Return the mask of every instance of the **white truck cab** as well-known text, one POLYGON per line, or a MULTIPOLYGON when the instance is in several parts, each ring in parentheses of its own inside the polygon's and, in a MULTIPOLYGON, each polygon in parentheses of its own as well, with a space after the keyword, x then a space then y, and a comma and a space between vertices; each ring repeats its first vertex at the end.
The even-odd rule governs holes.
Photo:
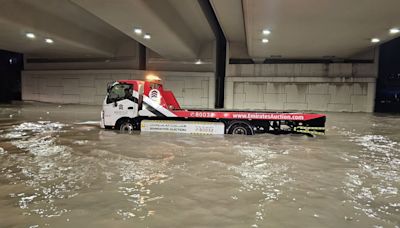
POLYGON ((135 85, 126 83, 114 82, 113 84, 109 85, 107 91, 108 93, 103 102, 103 108, 101 122, 102 127, 104 128, 107 126, 115 126, 118 120, 125 117, 131 119, 136 118, 138 115, 139 106, 138 102, 139 98, 139 92, 144 90, 135 91, 133 87, 135 85))

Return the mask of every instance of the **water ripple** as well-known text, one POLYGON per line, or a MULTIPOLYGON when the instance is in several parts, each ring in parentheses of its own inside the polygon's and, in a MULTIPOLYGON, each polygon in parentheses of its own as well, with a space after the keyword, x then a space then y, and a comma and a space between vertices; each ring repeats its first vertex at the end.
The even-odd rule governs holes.
MULTIPOLYGON (((267 146, 259 146, 261 147, 253 146, 240 145, 234 147, 243 158, 244 156, 244 161, 238 166, 234 166, 229 168, 239 174, 241 178, 240 179, 241 184, 240 191, 259 191, 262 195, 261 199, 258 202, 258 208, 255 215, 255 222, 254 227, 258 227, 257 224, 264 220, 266 204, 278 200, 280 195, 282 195, 282 186, 295 180, 289 176, 288 172, 289 168, 289 164, 275 163, 274 160, 282 151, 275 151, 267 146)), ((237 200, 237 195, 232 197, 237 200)), ((282 152, 286 154, 287 150, 282 152)))
POLYGON ((380 135, 364 135, 344 130, 341 133, 346 136, 350 142, 353 142, 362 148, 357 154, 353 154, 345 153, 343 158, 356 164, 358 168, 348 170, 346 180, 344 184, 343 190, 350 198, 353 203, 355 208, 362 211, 366 215, 371 218, 388 222, 392 221, 399 213, 400 208, 399 206, 400 200, 398 196, 398 189, 400 182, 400 147, 398 142, 392 140, 388 137, 380 135))

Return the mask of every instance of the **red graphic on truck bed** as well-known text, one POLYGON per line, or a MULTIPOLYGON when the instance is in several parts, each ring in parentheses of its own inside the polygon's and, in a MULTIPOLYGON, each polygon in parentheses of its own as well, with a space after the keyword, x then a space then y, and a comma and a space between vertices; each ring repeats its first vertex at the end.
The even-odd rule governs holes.
POLYGON ((289 113, 268 113, 246 112, 225 112, 203 111, 177 110, 173 112, 176 116, 186 118, 204 118, 227 119, 239 119, 262 120, 286 120, 301 121, 305 121, 321 117, 324 117, 324 115, 316 114, 289 113))

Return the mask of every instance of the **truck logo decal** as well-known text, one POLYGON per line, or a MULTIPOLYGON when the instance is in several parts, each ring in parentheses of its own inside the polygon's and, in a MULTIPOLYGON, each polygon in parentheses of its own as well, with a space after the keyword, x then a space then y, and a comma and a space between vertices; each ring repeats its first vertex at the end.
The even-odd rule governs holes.
POLYGON ((119 110, 123 110, 123 105, 121 104, 119 104, 118 108, 119 106, 119 110))
POLYGON ((158 103, 160 103, 161 96, 159 90, 155 89, 152 89, 149 93, 149 95, 150 99, 158 103))

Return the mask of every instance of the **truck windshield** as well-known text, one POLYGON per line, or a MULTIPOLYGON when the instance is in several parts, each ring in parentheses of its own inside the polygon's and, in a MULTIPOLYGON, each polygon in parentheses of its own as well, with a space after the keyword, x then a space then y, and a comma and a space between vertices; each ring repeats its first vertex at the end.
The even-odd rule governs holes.
POLYGON ((132 85, 128 84, 115 84, 111 89, 107 97, 107 103, 111 103, 125 99, 129 99, 131 100, 133 99, 132 92, 132 85))

